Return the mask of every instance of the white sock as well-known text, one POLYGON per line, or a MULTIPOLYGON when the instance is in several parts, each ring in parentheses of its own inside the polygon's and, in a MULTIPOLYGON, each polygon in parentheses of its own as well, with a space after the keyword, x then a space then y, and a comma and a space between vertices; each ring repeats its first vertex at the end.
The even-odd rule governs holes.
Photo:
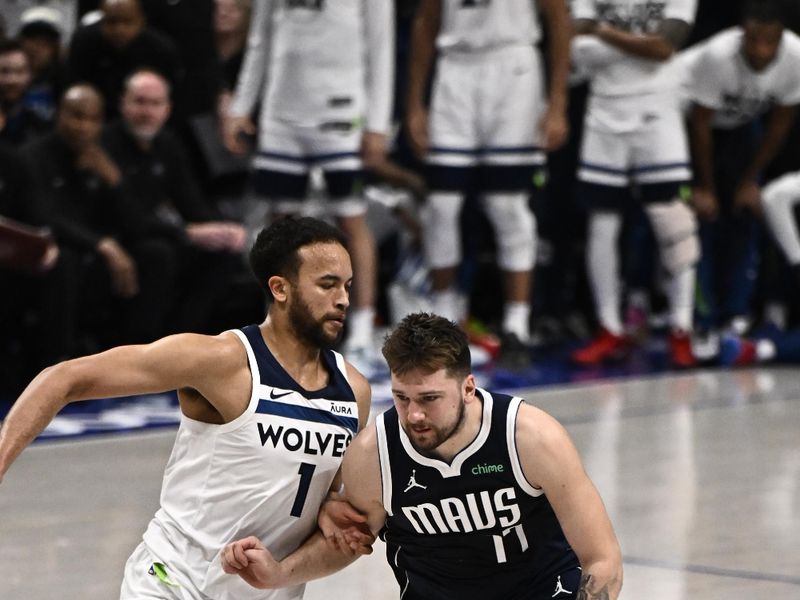
POLYGON ((761 362, 765 362, 773 360, 776 354, 776 348, 773 340, 763 339, 757 341, 755 351, 757 361, 761 362))
POLYGON ((502 327, 503 331, 514 334, 523 342, 527 343, 530 339, 530 328, 529 324, 530 314, 530 304, 526 302, 510 302, 505 305, 503 324, 502 327))
POLYGON ((671 276, 667 283, 666 292, 670 308, 670 324, 673 329, 688 332, 692 331, 695 285, 695 268, 691 267, 683 270, 676 275, 671 276))
POLYGON ((592 213, 590 219, 586 261, 589 282, 591 286, 598 319, 601 325, 613 335, 622 335, 623 327, 620 312, 620 293, 618 281, 619 265, 617 242, 622 221, 621 216, 615 213, 592 213))
POLYGON ((434 313, 454 322, 459 323, 464 319, 464 304, 458 290, 454 287, 443 290, 435 291, 431 292, 431 306, 434 313))
POLYGON ((375 311, 374 307, 359 307, 351 310, 348 315, 348 320, 349 330, 347 342, 347 346, 351 348, 367 348, 371 347, 373 334, 375 311))

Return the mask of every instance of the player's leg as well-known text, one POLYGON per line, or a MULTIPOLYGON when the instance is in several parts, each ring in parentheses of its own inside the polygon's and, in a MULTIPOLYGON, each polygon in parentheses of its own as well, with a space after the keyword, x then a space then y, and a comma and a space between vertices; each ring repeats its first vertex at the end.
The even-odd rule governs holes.
POLYGON ((770 232, 792 268, 796 277, 796 281, 800 283, 800 235, 795 214, 795 208, 800 201, 800 172, 786 174, 772 182, 764 188, 762 195, 762 205, 765 218, 770 232))
POLYGON ((503 271, 505 296, 501 328, 505 345, 527 344, 530 340, 530 313, 533 271, 535 264, 536 236, 536 220, 530 205, 530 196, 534 188, 534 174, 544 167, 545 155, 539 144, 538 122, 545 109, 542 88, 542 67, 539 55, 531 49, 515 48, 493 54, 484 69, 482 92, 480 99, 480 181, 483 209, 495 231, 498 267, 503 271))
POLYGON ((696 362, 692 352, 690 336, 693 329, 693 319, 696 267, 700 254, 696 216, 688 205, 686 193, 691 176, 686 135, 679 110, 665 107, 637 136, 633 154, 633 177, 640 187, 643 201, 659 248, 659 256, 667 276, 666 292, 670 310, 670 350, 672 363, 679 367, 693 366, 696 362))
POLYGON ((588 209, 587 241, 586 246, 586 270, 595 308, 595 314, 601 329, 598 335, 586 345, 573 352, 572 359, 579 364, 590 365, 624 356, 629 348, 629 342, 624 334, 621 312, 621 295, 618 240, 622 226, 625 203, 630 201, 628 170, 628 147, 631 134, 618 133, 591 126, 588 118, 581 149, 581 156, 578 174, 578 192, 588 209))
POLYGON ((423 246, 430 273, 432 289, 431 297, 432 309, 435 313, 460 323, 467 315, 455 282, 462 257, 462 247, 460 217, 466 191, 472 182, 476 160, 477 137, 475 127, 474 91, 480 84, 474 74, 474 65, 465 63, 465 59, 455 59, 444 57, 438 65, 429 114, 429 152, 426 158, 426 173, 429 192, 422 211, 423 246))

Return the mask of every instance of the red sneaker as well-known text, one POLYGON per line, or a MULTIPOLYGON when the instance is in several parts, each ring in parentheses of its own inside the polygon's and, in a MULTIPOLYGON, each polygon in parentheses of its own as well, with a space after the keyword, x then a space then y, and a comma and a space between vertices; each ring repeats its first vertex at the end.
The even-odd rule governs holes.
POLYGON ((580 365, 589 366, 597 365, 608 360, 621 360, 629 353, 632 345, 630 338, 624 335, 617 335, 613 334, 604 328, 601 328, 600 333, 590 342, 585 346, 574 351, 571 356, 572 361, 580 365))
POLYGON ((697 365, 697 361, 693 353, 691 345, 691 339, 688 333, 681 331, 672 331, 669 336, 669 345, 670 357, 672 365, 679 368, 689 368, 697 365))

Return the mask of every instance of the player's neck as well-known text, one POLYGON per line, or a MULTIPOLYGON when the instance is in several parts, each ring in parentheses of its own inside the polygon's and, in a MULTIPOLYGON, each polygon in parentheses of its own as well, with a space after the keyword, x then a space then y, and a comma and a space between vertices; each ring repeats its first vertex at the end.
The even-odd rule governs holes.
POLYGON ((321 349, 297 337, 293 330, 279 320, 268 318, 260 326, 262 336, 270 352, 281 366, 299 385, 308 390, 320 389, 327 384, 328 374, 321 361, 321 349))

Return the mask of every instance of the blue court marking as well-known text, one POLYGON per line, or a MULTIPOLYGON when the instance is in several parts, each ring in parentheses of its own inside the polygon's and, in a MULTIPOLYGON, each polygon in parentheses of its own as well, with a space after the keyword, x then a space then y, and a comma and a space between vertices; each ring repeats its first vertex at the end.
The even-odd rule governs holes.
POLYGON ((651 567, 665 570, 680 571, 738 579, 784 583, 791 585, 800 586, 800 577, 786 575, 719 567, 674 561, 651 559, 627 556, 623 558, 623 563, 639 566, 651 567))
POLYGON ((334 414, 330 412, 323 410, 289 404, 285 404, 264 399, 260 399, 255 413, 274 415, 292 419, 328 424, 332 424, 345 427, 349 429, 355 434, 358 430, 358 419, 334 414))

